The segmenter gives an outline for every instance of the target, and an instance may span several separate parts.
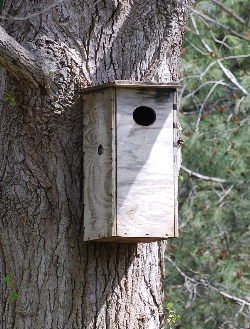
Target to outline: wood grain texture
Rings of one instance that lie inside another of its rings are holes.
[[[175,90],[173,97],[173,102],[174,100],[173,107],[173,119],[174,123],[173,136],[173,143],[174,147],[173,152],[173,160],[174,180],[174,237],[178,237],[179,230],[178,227],[178,179],[179,173],[178,158],[181,154],[180,146],[178,144],[178,137],[177,120],[178,122],[177,113],[177,93]]]
[[[116,207],[114,194],[115,188],[115,173],[114,169],[115,151],[114,145],[115,141],[115,131],[113,127],[114,116],[113,112],[114,108],[114,91],[112,87],[98,92],[84,94],[84,127],[83,141],[84,165],[84,240],[91,240],[116,235],[115,212]]]
[[[144,88],[132,89],[117,88],[117,234],[120,236],[152,238],[166,238],[174,235],[174,181],[173,158],[173,92],[168,89],[160,89],[154,88],[145,90]],[[133,111],[140,106],[146,106],[152,108],[156,114],[156,119],[154,123],[148,126],[143,126],[136,123],[133,119]]]
[[[127,242],[151,242],[176,236],[176,177],[174,159],[174,148],[175,132],[173,128],[174,114],[173,106],[174,98],[174,90],[155,86],[148,87],[134,86],[130,88],[118,84],[92,89],[83,95],[84,101],[84,139],[83,143],[84,155],[84,240]],[[133,116],[134,109],[143,106],[151,108],[155,113],[156,121],[150,125],[143,126],[135,122]]]

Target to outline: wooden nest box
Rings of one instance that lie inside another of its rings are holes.
[[[177,236],[177,186],[178,174],[175,168],[176,136],[176,85],[122,81],[114,81],[114,82],[91,88],[87,88],[83,95],[84,124],[83,128],[84,174],[84,241],[130,242],[131,243],[155,241]]]

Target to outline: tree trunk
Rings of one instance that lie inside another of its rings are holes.
[[[98,0],[65,0],[54,6],[46,0],[5,0],[3,15],[17,17],[4,20],[4,29],[0,26],[0,64],[6,68],[1,70],[0,153],[0,212],[1,216],[0,227],[0,329],[55,329],[108,328],[155,329],[160,328],[163,317],[162,299],[163,295],[164,257],[164,242],[133,244],[82,242],[83,225],[82,206],[82,109],[81,90],[85,87],[119,79],[124,80],[171,82],[179,83],[179,60],[183,33],[188,14],[186,9],[174,1],[156,0]],[[19,296],[14,302],[7,299],[13,292],[3,279],[9,274],[14,274],[13,283]]]

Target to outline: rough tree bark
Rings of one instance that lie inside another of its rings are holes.
[[[171,82],[179,83],[179,60],[183,34],[188,14],[186,8],[172,0],[64,0],[53,7],[54,0],[4,0],[3,16],[9,17],[0,28],[0,57],[1,73],[0,188],[0,329],[56,329],[107,328],[156,329],[160,328],[163,316],[162,308],[164,264],[164,242],[146,244],[82,243],[83,218],[82,213],[82,104],[80,91],[85,87],[117,79],[124,80]],[[12,302],[7,301],[10,293],[3,279],[7,274],[14,274],[14,283],[20,298]],[[15,99],[16,105],[11,107],[9,100],[3,100],[7,92]]]

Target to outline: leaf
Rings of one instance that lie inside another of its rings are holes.
[[[7,275],[5,278],[4,276],[4,281],[7,282],[9,282],[13,280],[14,276],[13,274],[11,274]]]
[[[11,296],[13,300],[19,299],[18,298],[19,296],[17,292],[16,291],[14,292],[13,293]]]
[[[7,299],[10,301],[14,301],[18,299],[19,297],[18,293],[15,291],[14,291],[10,297]]]

